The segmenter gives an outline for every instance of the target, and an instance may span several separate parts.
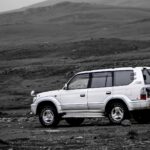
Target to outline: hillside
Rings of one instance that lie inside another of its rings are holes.
[[[148,0],[91,0],[93,1],[89,0],[68,0],[66,1],[75,2],[85,2],[98,4],[103,5],[119,6],[124,7],[131,7],[146,8],[150,8],[150,1]],[[24,10],[30,8],[35,8],[48,6],[53,5],[57,3],[63,2],[67,0],[45,0],[45,1],[38,3],[32,5],[28,7],[25,7],[19,10]]]
[[[52,6],[40,8],[30,9],[22,12],[5,14],[0,15],[0,41],[1,41],[0,45],[8,44],[12,45],[13,44],[20,44],[26,42],[26,43],[33,42],[31,43],[38,42],[49,42],[53,43],[60,42],[73,41],[77,41],[86,39],[103,37],[108,38],[113,38],[132,39],[141,40],[150,39],[150,11],[143,9],[119,8],[121,7],[104,6],[92,4],[82,3],[73,3],[65,2]]]
[[[6,46],[1,49],[0,58],[0,77],[0,104],[1,102],[0,109],[8,109],[12,108],[19,109],[29,107],[32,101],[30,95],[30,91],[34,89],[38,92],[51,90],[58,89],[62,88],[65,82],[76,72],[87,70],[103,68],[117,67],[130,66],[150,66],[150,41],[137,41],[114,39],[106,39],[102,38],[100,39],[95,39],[87,40],[76,42],[71,42],[59,44],[42,43],[28,44],[25,43],[21,45],[15,46]]]

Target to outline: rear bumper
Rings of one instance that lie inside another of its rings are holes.
[[[128,104],[129,111],[140,110],[150,109],[150,100],[131,100]]]

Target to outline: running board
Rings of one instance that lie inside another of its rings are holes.
[[[105,117],[104,114],[105,113],[84,113],[86,112],[83,113],[79,112],[81,113],[73,112],[75,113],[71,112],[69,113],[67,113],[61,117],[64,118],[98,118]]]

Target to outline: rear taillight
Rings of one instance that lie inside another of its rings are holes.
[[[146,88],[142,88],[140,94],[140,100],[146,100],[147,98],[147,92]]]

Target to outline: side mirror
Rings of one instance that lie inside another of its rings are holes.
[[[69,89],[68,88],[67,84],[65,84],[63,88],[65,90]]]

